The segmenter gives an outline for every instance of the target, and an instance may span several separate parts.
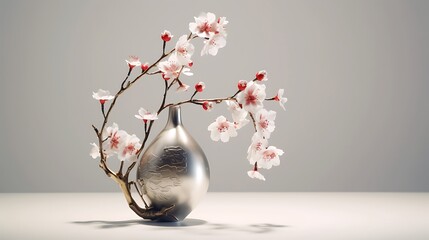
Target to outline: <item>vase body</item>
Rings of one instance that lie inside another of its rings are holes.
[[[161,218],[160,221],[181,221],[194,209],[200,200],[206,194],[209,184],[210,173],[208,163],[205,155],[201,148],[183,126],[181,119],[181,111],[180,106],[173,106],[169,108],[169,114],[166,126],[153,141],[142,156],[139,163],[137,171],[137,181],[144,198],[150,206],[156,209],[160,209],[174,205],[174,208],[169,212],[167,216]]]

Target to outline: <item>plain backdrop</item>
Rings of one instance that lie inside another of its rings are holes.
[[[289,101],[285,112],[275,103],[267,103],[265,107],[277,111],[276,128],[269,143],[284,150],[280,166],[262,172],[268,180],[264,182],[251,179],[245,174],[251,167],[245,158],[252,133],[251,124],[240,130],[239,135],[226,144],[212,141],[206,127],[221,114],[229,116],[224,104],[217,105],[213,111],[207,113],[197,106],[186,105],[182,108],[184,125],[204,149],[211,166],[210,191],[429,191],[429,102],[427,97],[429,88],[429,1],[229,1],[225,0],[211,1],[61,1],[0,0],[0,153],[0,192],[87,192],[118,191],[117,187],[98,167],[98,162],[89,157],[90,143],[97,141],[90,124],[101,125],[101,115],[98,103],[90,95],[100,87],[116,93],[128,69],[124,60],[130,55],[139,55],[142,61],[154,62],[161,53],[160,33],[167,28],[175,36],[166,48],[171,49],[180,35],[189,33],[188,24],[202,12],[209,11],[229,19],[227,44],[216,57],[199,55],[202,45],[201,39],[195,39],[194,76],[183,78],[184,82],[192,86],[199,81],[205,81],[207,88],[199,97],[216,97],[227,96],[236,91],[236,82],[241,79],[251,80],[259,69],[268,70],[267,95],[274,96],[278,88],[284,88]],[[162,100],[163,80],[158,76],[143,78],[119,99],[110,119],[124,129],[142,137],[142,124],[133,116],[141,106],[154,111]],[[164,111],[155,125],[151,139],[163,128],[167,116]],[[190,98],[191,91],[177,94],[173,90],[169,102]]]

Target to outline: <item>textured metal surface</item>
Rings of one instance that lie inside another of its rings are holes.
[[[137,182],[138,182],[144,197],[148,201],[150,205],[158,209],[175,205],[174,209],[165,218],[159,219],[165,221],[181,221],[195,208],[201,198],[207,191],[209,183],[209,166],[205,155],[201,148],[193,138],[191,137],[183,126],[181,120],[181,110],[179,106],[174,106],[169,108],[169,116],[166,126],[147,149],[140,161],[137,172]]]

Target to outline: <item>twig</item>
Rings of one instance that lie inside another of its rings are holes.
[[[132,181],[128,183],[134,185],[135,188],[137,192],[141,198],[144,204],[146,209],[150,208],[149,207],[145,200],[144,199],[143,195],[142,194],[138,188],[136,182]]]

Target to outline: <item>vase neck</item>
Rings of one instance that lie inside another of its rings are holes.
[[[181,110],[180,106],[170,106],[169,109],[169,114],[167,124],[166,123],[166,128],[172,128],[182,124],[181,115]]]

